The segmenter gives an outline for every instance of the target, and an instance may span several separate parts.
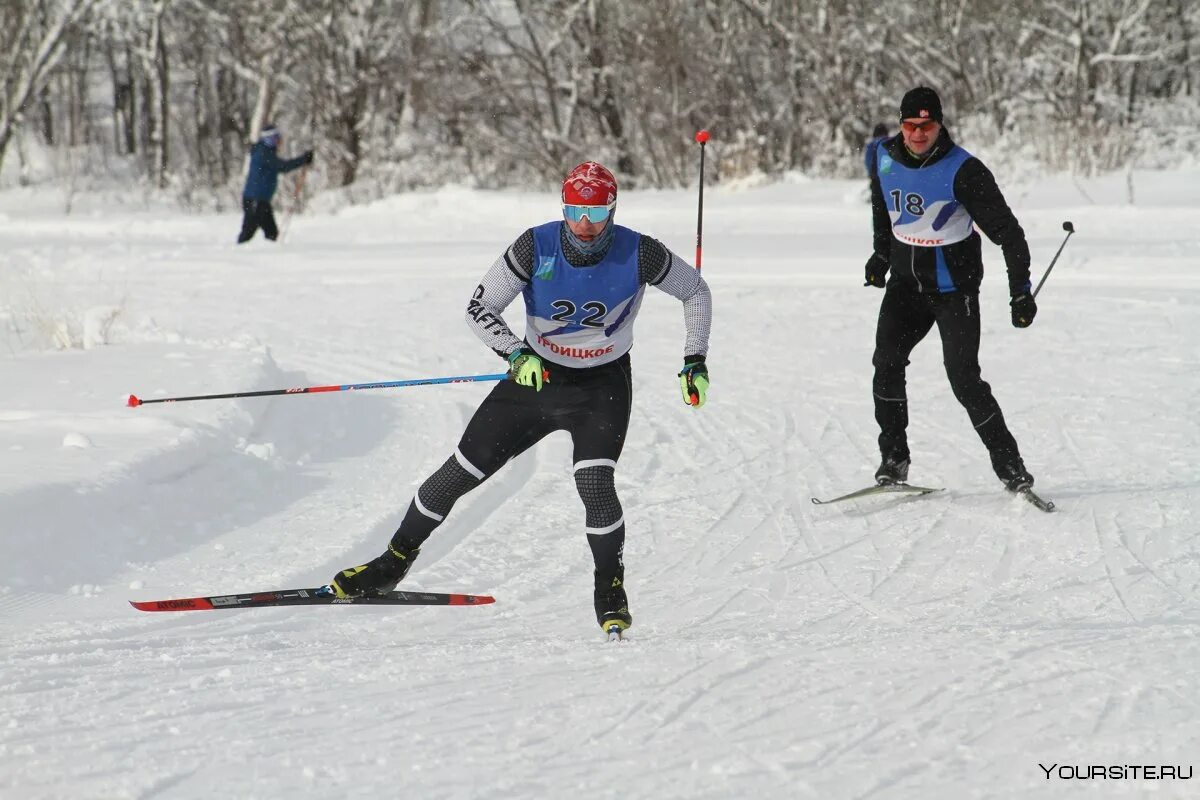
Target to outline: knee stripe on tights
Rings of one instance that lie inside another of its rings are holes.
[[[577,474],[580,470],[594,467],[607,467],[615,470],[617,462],[610,459],[590,459],[581,461],[574,463],[573,472]]]
[[[454,457],[461,467],[477,479],[481,481],[486,477],[484,473],[472,464],[461,452],[457,447],[454,453]]]
[[[588,527],[585,528],[585,532],[590,535],[603,535],[612,533],[620,528],[624,525],[623,515],[622,517],[612,524],[608,526],[600,528]]]
[[[414,496],[414,501],[418,510],[424,515],[436,521],[440,522],[444,520],[444,516],[435,513],[429,510],[421,501],[419,491]]]

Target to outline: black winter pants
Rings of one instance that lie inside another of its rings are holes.
[[[888,284],[880,307],[873,364],[875,369],[873,383],[875,415],[881,431],[878,442],[882,453],[908,458],[906,431],[908,420],[905,371],[910,353],[936,323],[942,342],[945,369],[954,394],[966,410],[979,436],[991,455],[993,466],[1019,457],[1017,444],[1006,426],[1003,414],[987,382],[982,379],[978,356],[980,341],[979,299],[977,293],[924,294],[905,284],[892,281]]]
[[[614,471],[623,449],[630,417],[632,396],[629,355],[609,364],[587,369],[557,369],[551,365],[551,379],[540,392],[505,379],[492,390],[470,420],[454,454],[421,485],[392,541],[395,548],[409,550],[419,547],[448,514],[457,500],[549,434],[565,429],[573,440],[574,481],[586,515],[585,530],[599,576],[610,586],[612,577],[623,579],[623,547],[625,536],[624,514],[614,487]]]
[[[266,238],[273,241],[277,239],[279,231],[275,220],[271,203],[267,201],[243,198],[244,217],[241,230],[238,236],[237,243],[243,243],[251,239],[260,226]]]

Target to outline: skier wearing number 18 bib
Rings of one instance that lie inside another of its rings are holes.
[[[906,93],[900,107],[900,135],[877,143],[871,182],[875,250],[865,266],[865,285],[886,288],[879,312],[874,355],[874,402],[882,460],[875,477],[880,484],[903,482],[908,476],[909,452],[906,434],[908,419],[905,373],[910,353],[936,323],[940,334],[945,368],[953,391],[988,451],[994,472],[1011,492],[1028,492],[1033,482],[989,384],[982,379],[979,361],[980,323],[979,291],[983,268],[979,229],[1002,248],[1007,269],[1012,324],[1020,329],[1032,324],[1037,308],[1030,291],[1030,255],[1025,235],[984,163],[954,143],[943,124],[941,101],[933,89],[921,86]]]
[[[563,429],[572,436],[574,481],[586,513],[585,529],[595,564],[594,612],[602,628],[623,630],[631,624],[623,564],[624,516],[614,485],[614,473],[626,439],[632,397],[629,351],[633,343],[633,327],[647,284],[658,288],[683,302],[686,331],[683,365],[678,377],[684,402],[697,409],[705,403],[709,380],[705,362],[711,318],[711,293],[698,272],[656,240],[614,223],[618,185],[610,171],[593,161],[572,168],[562,185],[562,218],[527,230],[492,265],[468,302],[467,322],[478,337],[509,364],[509,379],[499,383],[476,410],[451,457],[420,486],[386,552],[366,564],[340,571],[330,584],[339,597],[389,592],[407,573],[427,537],[440,525],[456,501],[547,435]],[[513,333],[501,312],[520,295],[527,313],[524,341]]]

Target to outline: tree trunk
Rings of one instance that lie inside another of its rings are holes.
[[[616,97],[615,83],[609,69],[609,64],[604,55],[605,50],[601,35],[605,17],[597,7],[597,1],[593,0],[589,7],[589,17],[590,39],[588,43],[588,60],[593,72],[593,95],[597,104],[597,115],[612,137],[617,149],[616,173],[629,178],[636,178],[635,163],[629,144],[621,108]]]
[[[169,75],[162,25],[167,0],[156,0],[143,56],[143,64],[147,79],[147,111],[150,166],[152,181],[160,188],[166,188],[169,159],[168,101]]]
[[[1176,0],[1175,8],[1182,39],[1182,46],[1179,59],[1182,75],[1183,95],[1190,97],[1193,92],[1193,85],[1191,73],[1191,43],[1192,39],[1185,10],[1185,0]]]
[[[417,4],[415,28],[411,48],[410,78],[408,82],[407,105],[411,110],[412,128],[417,129],[428,106],[425,69],[426,56],[430,48],[431,32],[437,17],[436,0],[420,0]],[[395,111],[398,117],[403,118],[404,109],[402,101],[401,107]]]
[[[53,111],[50,100],[50,89],[48,84],[43,86],[39,94],[39,103],[41,115],[41,132],[43,140],[47,145],[52,146],[55,144],[55,136],[53,115]]]
[[[267,117],[271,112],[273,101],[273,87],[271,81],[273,65],[271,55],[267,54],[262,57],[260,64],[260,73],[256,103],[251,119],[249,133],[250,144],[258,140],[263,125],[268,121]]]
[[[15,41],[19,50],[5,54],[9,61],[9,74],[2,75],[3,95],[0,99],[0,167],[6,150],[22,120],[22,115],[31,100],[38,95],[49,79],[50,74],[63,56],[65,35],[70,26],[80,19],[94,4],[96,0],[67,0],[56,7],[53,15],[39,4],[38,10],[43,12],[44,27],[40,35],[25,35],[28,31],[22,30]]]
[[[145,141],[142,112],[138,102],[139,98],[138,83],[134,71],[134,60],[127,44],[125,50],[126,62],[127,90],[127,114],[128,126],[127,130],[128,154],[134,154],[145,147]]]

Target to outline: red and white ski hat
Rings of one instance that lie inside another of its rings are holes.
[[[562,201],[565,205],[606,206],[615,203],[617,195],[617,181],[609,170],[597,162],[588,161],[575,166],[565,178],[562,191]]]

